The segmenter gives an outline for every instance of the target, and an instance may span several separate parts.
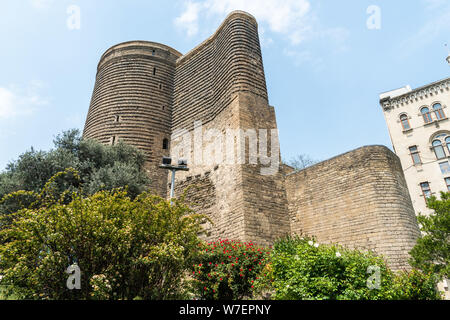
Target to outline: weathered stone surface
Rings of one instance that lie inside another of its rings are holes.
[[[213,224],[206,223],[204,237],[208,239],[227,238],[254,242],[263,245],[271,245],[278,238],[288,234],[302,233],[316,236],[320,242],[337,242],[350,247],[372,249],[386,256],[395,269],[407,267],[408,253],[418,235],[418,229],[405,182],[398,158],[385,148],[376,146],[359,149],[296,173],[287,166],[281,166],[280,170],[271,175],[262,175],[262,164],[249,164],[249,145],[245,146],[246,163],[236,163],[197,161],[193,147],[187,153],[190,171],[177,173],[175,193],[179,196],[188,186],[187,199],[195,210],[208,216]],[[164,45],[151,42],[136,41],[115,45],[104,54],[99,64],[95,88],[84,131],[84,137],[95,139],[106,144],[120,138],[144,151],[148,160],[146,166],[152,179],[152,189],[162,195],[166,195],[169,186],[166,170],[157,169],[162,156],[171,154],[174,158],[182,140],[175,133],[182,131],[192,136],[192,145],[198,144],[201,150],[207,150],[212,142],[197,139],[194,121],[202,121],[201,134],[212,128],[223,135],[230,129],[277,129],[274,107],[269,106],[256,20],[245,12],[232,12],[213,35],[191,51],[184,55]],[[163,139],[170,139],[170,149],[163,150]],[[226,144],[218,144],[221,152],[226,155]],[[279,151],[274,151],[275,157],[280,158]]]
[[[315,236],[320,243],[339,243],[348,247],[371,250],[385,256],[394,269],[409,268],[407,263],[408,255],[420,234],[406,183],[398,157],[387,148],[383,146],[372,146],[361,148],[323,162],[294,174],[286,175],[286,185],[292,229],[293,233]]]

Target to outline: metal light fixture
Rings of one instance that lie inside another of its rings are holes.
[[[176,171],[189,171],[189,168],[187,167],[188,163],[186,159],[179,159],[178,161],[178,165],[176,166],[172,165],[172,158],[170,157],[163,157],[162,160],[162,164],[158,167],[162,169],[171,170],[172,172],[171,182],[170,199],[172,205],[172,200],[174,196],[175,175]]]

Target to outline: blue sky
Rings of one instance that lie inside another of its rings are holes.
[[[83,128],[94,84],[97,63],[102,53],[111,46],[120,42],[139,39],[160,42],[185,53],[209,36],[232,9],[243,9],[253,14],[259,23],[264,63],[270,102],[276,109],[283,158],[290,158],[298,154],[308,154],[313,158],[323,160],[364,145],[380,144],[392,147],[378,100],[379,93],[409,84],[414,88],[449,76],[450,67],[445,62],[447,51],[443,44],[450,42],[450,1],[444,0],[343,0],[339,1],[305,0],[193,0],[189,1],[111,0],[0,0],[0,171],[9,162],[32,146],[38,149],[49,149],[56,134],[71,128]],[[368,29],[367,21],[376,11],[366,10],[372,5],[379,9],[381,19],[377,29]],[[79,8],[80,28],[69,28],[68,21],[73,23]]]

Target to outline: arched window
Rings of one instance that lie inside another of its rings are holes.
[[[166,150],[169,148],[169,141],[166,137],[163,141],[163,149]]]
[[[442,105],[438,103],[437,103],[433,105],[433,110],[436,116],[437,121],[438,120],[441,120],[445,118],[445,115],[442,108]]]
[[[446,157],[446,155],[444,149],[440,140],[434,140],[432,144],[435,154],[437,159],[442,159]]]
[[[447,148],[449,152],[450,155],[450,136],[446,138],[445,141]]]
[[[433,122],[432,121],[431,112],[430,114],[429,109],[428,107],[425,107],[421,109],[421,112],[423,116],[425,123]]]
[[[402,114],[400,117],[401,122],[402,124],[403,130],[409,130],[411,127],[409,122],[408,117],[406,114]]]

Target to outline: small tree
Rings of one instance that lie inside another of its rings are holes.
[[[68,168],[73,168],[77,170],[80,179],[72,187],[83,186],[83,195],[92,195],[101,190],[111,190],[115,188],[128,187],[128,195],[134,198],[147,189],[150,182],[148,176],[143,167],[145,160],[144,154],[137,149],[120,141],[115,146],[107,146],[91,140],[82,140],[79,130],[69,130],[57,136],[54,142],[55,148],[49,151],[37,151],[32,149],[19,156],[19,159],[9,164],[4,172],[0,173],[0,200],[6,195],[21,190],[38,193],[52,176]],[[0,204],[0,214],[7,215],[18,210],[21,204],[16,202],[17,198],[13,198]],[[62,193],[69,188],[70,181],[66,181],[66,185],[62,185],[58,192]],[[29,205],[32,201],[26,197],[21,197],[20,201]]]
[[[423,236],[417,242],[416,246],[412,249],[410,253],[412,257],[410,263],[414,266],[424,271],[438,274],[440,278],[450,278],[450,193],[445,193],[441,192],[441,201],[433,197],[428,200],[427,206],[435,212],[428,216],[420,215],[417,218],[420,225]]]
[[[67,170],[51,179],[39,194],[26,193],[35,198],[32,205],[15,212],[13,222],[0,233],[0,273],[4,276],[1,283],[9,288],[8,294],[13,294],[21,298],[33,299],[169,299],[185,297],[187,287],[183,280],[187,270],[193,264],[195,251],[200,241],[197,237],[203,217],[195,214],[179,199],[172,205],[166,200],[144,192],[133,200],[125,191],[116,190],[99,192],[86,198],[81,192],[71,192],[69,203],[65,203],[65,196],[54,192],[63,176],[79,179],[75,170]],[[69,291],[66,285],[68,276],[64,271],[75,262],[81,270],[81,289]],[[22,196],[25,192],[19,192],[9,196]]]
[[[286,164],[292,167],[297,171],[302,170],[315,164],[319,162],[319,161],[312,159],[309,155],[303,154],[301,154],[294,157],[287,161],[286,160]]]

